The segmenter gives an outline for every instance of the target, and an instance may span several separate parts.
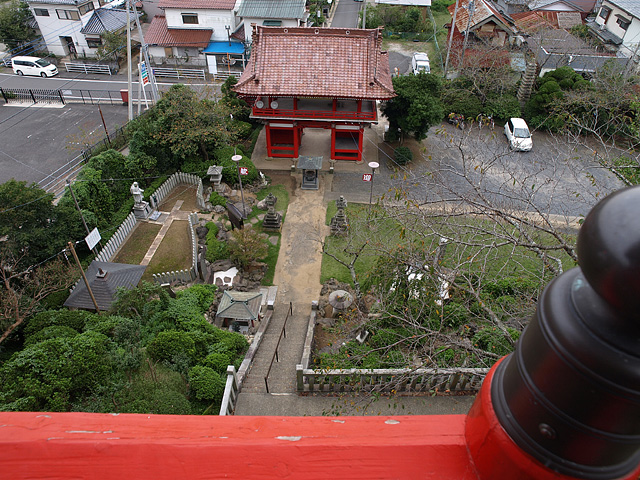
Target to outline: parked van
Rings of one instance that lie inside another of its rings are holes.
[[[37,57],[23,56],[17,56],[12,58],[12,62],[13,72],[18,75],[32,75],[44,77],[50,77],[58,74],[58,70],[56,66],[52,64],[48,61]]]

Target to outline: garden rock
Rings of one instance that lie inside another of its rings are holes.
[[[224,207],[220,205],[215,205],[212,210],[213,210],[214,213],[219,214],[225,213],[226,211],[225,207]]]
[[[210,264],[209,267],[213,272],[229,270],[235,266],[233,262],[231,260],[227,259],[222,259],[224,260],[218,260]]]
[[[256,206],[260,209],[266,211],[268,207],[266,203],[266,199],[263,199],[258,202]]]
[[[196,229],[196,234],[199,240],[205,240],[208,230],[206,227],[202,226],[198,226]]]

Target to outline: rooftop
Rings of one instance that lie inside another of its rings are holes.
[[[236,0],[159,0],[159,8],[174,8],[197,9],[232,10],[235,6]]]
[[[199,47],[203,48],[208,47],[212,33],[212,29],[198,30],[200,29],[167,29],[166,16],[155,16],[152,21],[144,37],[145,43],[149,45],[167,46]]]
[[[288,97],[297,96],[330,98],[387,99],[394,97],[387,52],[381,51],[382,35],[378,29],[313,28],[297,27],[270,27],[258,26],[254,29],[252,55],[250,61],[234,89],[239,94],[249,96],[269,96]]]
[[[511,32],[512,30],[508,22],[490,3],[483,0],[474,1],[475,9],[471,17],[471,23],[469,20],[469,13],[468,8],[469,0],[460,0],[455,23],[456,29],[460,32],[465,32],[469,25],[472,30],[492,20],[502,26],[504,30]],[[452,5],[447,8],[453,16],[455,5]]]
[[[303,18],[306,11],[305,4],[305,0],[242,0],[236,15],[243,17],[249,17],[281,19],[296,19]]]
[[[106,31],[111,32],[116,32],[121,29],[126,27],[127,21],[127,14],[126,10],[101,8],[94,11],[92,15],[80,32],[86,34],[101,34]]]

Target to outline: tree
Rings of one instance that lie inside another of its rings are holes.
[[[27,3],[19,0],[13,0],[7,5],[3,5],[0,9],[0,41],[8,46],[10,50],[15,49],[28,42],[36,38],[35,32],[27,26],[33,17]]]
[[[400,131],[402,135],[412,134],[418,141],[426,138],[427,132],[431,127],[441,122],[444,116],[444,111],[440,99],[440,95],[442,86],[440,77],[430,74],[413,75],[393,77],[393,86],[397,96],[385,103],[382,108],[382,113],[389,121],[390,132]]]
[[[120,33],[106,31],[101,34],[102,42],[101,46],[96,51],[96,57],[100,60],[104,60],[113,59],[116,63],[121,59],[126,59],[126,36]]]
[[[68,288],[75,278],[74,272],[67,263],[59,259],[53,259],[40,265],[23,268],[21,259],[0,247],[0,344],[4,341],[31,316],[41,308],[42,301],[49,295]]]
[[[268,245],[263,235],[251,228],[244,228],[242,229],[237,229],[232,232],[232,239],[228,245],[229,251],[231,258],[239,264],[243,270],[255,262],[266,257],[268,250]]]

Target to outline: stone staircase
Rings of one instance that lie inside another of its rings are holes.
[[[537,64],[534,62],[528,62],[519,88],[517,93],[517,97],[522,107],[529,100],[534,83],[536,78],[537,70]]]

